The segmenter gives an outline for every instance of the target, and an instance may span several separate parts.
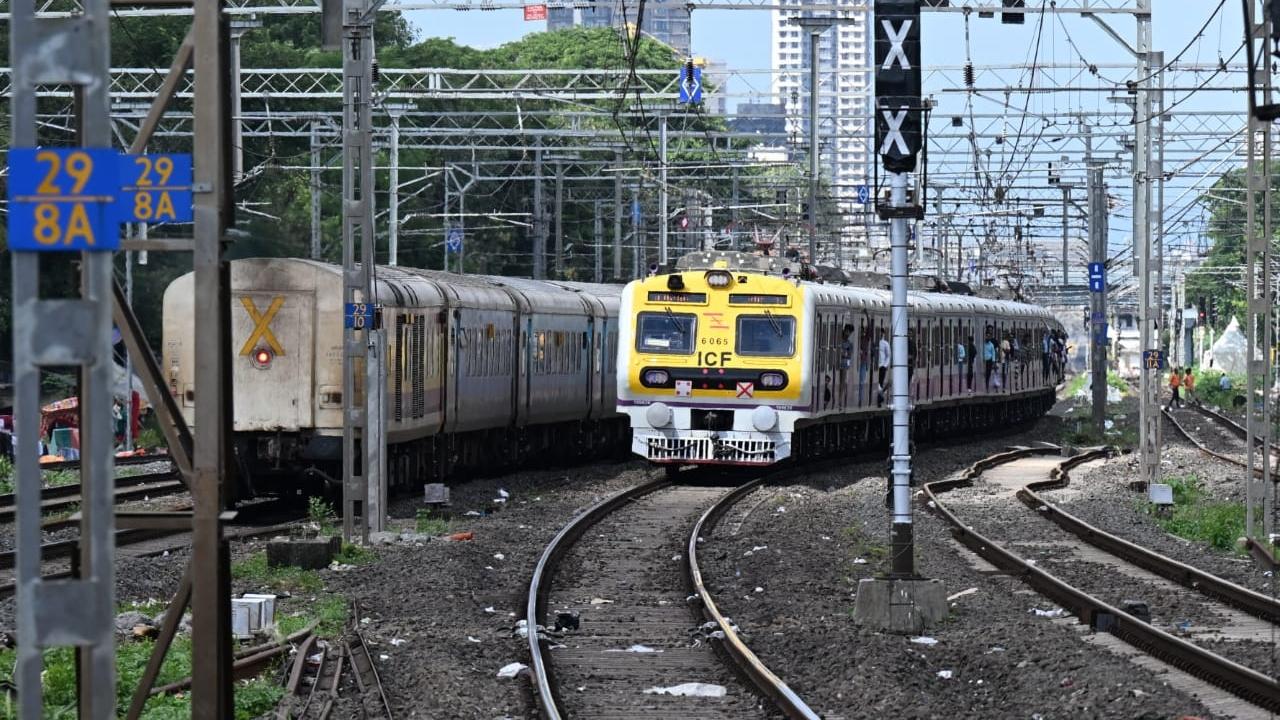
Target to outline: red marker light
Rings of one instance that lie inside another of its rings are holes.
[[[253,359],[256,365],[262,369],[266,369],[270,366],[273,356],[269,349],[264,348],[260,348],[254,352]]]

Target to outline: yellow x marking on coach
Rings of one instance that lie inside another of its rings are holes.
[[[240,356],[249,356],[259,340],[264,340],[276,356],[284,356],[285,352],[273,333],[270,327],[271,322],[282,306],[285,300],[284,296],[277,296],[273,298],[265,313],[260,314],[252,298],[247,296],[241,296],[241,302],[255,325],[254,329],[240,351]]]

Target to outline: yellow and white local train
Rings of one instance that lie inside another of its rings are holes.
[[[809,457],[851,451],[881,442],[890,435],[889,389],[880,390],[880,338],[890,338],[890,293],[886,290],[798,280],[795,267],[781,259],[733,252],[705,252],[682,257],[674,271],[629,283],[621,295],[617,390],[619,410],[631,418],[633,452],[657,463],[764,465],[799,456]],[[913,359],[911,386],[915,432],[925,436],[968,430],[982,432],[993,426],[1034,419],[1053,406],[1056,373],[1047,371],[1043,351],[1046,334],[1063,328],[1046,309],[1028,304],[935,292],[911,292],[909,302],[909,342]]]

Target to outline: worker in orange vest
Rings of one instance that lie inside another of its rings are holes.
[[[1185,371],[1182,381],[1182,386],[1184,390],[1184,396],[1187,401],[1191,402],[1195,401],[1194,395],[1195,383],[1195,379],[1190,366]]]
[[[1173,408],[1175,405],[1181,407],[1180,391],[1181,379],[1181,368],[1175,368],[1172,373],[1169,380],[1169,385],[1171,392],[1171,397],[1166,409]]]

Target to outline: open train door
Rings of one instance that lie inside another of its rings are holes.
[[[310,426],[313,419],[312,377],[314,299],[310,294],[293,291],[233,292],[231,318],[233,379],[235,392],[235,430],[240,431],[291,431]]]

